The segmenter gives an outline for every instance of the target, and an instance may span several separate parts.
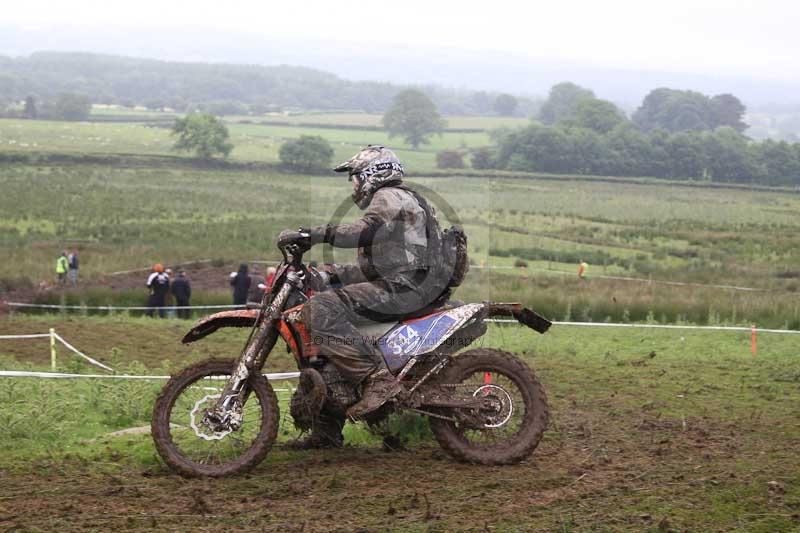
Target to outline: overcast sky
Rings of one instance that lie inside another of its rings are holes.
[[[734,73],[795,82],[800,72],[800,2],[789,0],[674,0],[655,2],[644,0],[557,1],[545,2],[498,0],[476,2],[462,1],[410,0],[395,2],[335,0],[252,1],[234,0],[124,0],[23,0],[0,12],[0,23],[37,29],[67,27],[72,28],[123,27],[152,28],[155,34],[181,26],[204,27],[240,32],[243,36],[300,37],[341,40],[377,48],[382,43],[518,53],[549,62],[566,61],[595,66],[711,73]]]

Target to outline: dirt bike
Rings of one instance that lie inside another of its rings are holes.
[[[182,475],[219,477],[248,471],[263,460],[276,440],[279,417],[279,400],[262,370],[279,337],[284,340],[300,368],[299,388],[301,403],[293,398],[291,411],[296,425],[307,430],[323,409],[341,414],[359,399],[360,388],[343,380],[333,364],[327,360],[299,317],[303,305],[315,292],[312,281],[319,278],[301,262],[306,249],[294,244],[279,247],[283,256],[270,287],[266,291],[258,308],[221,312],[201,319],[183,338],[184,343],[194,342],[224,327],[251,327],[247,341],[238,359],[211,359],[189,366],[170,378],[155,402],[151,430],[156,449],[167,465]],[[389,369],[403,386],[400,394],[366,419],[369,424],[377,424],[393,412],[405,410],[427,415],[434,436],[445,452],[462,461],[493,465],[516,463],[528,457],[537,446],[548,424],[548,409],[545,391],[531,369],[522,361],[508,353],[487,347],[455,353],[486,333],[486,319],[493,316],[510,316],[543,334],[551,322],[519,304],[477,303],[458,305],[444,303],[396,321],[366,324],[359,329],[366,337],[375,339]]]

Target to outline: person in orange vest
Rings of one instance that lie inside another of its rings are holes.
[[[160,318],[165,318],[165,311],[166,297],[169,292],[170,284],[169,278],[165,272],[162,264],[157,263],[152,267],[152,272],[147,280],[146,285],[150,292],[149,298],[148,298],[146,315],[152,317],[156,308]]]
[[[586,279],[586,273],[588,268],[588,264],[582,260],[581,260],[579,264],[578,272],[578,276],[581,281],[582,279],[582,281]]]

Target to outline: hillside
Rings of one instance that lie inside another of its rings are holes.
[[[245,104],[263,109],[288,108],[382,112],[404,86],[372,81],[349,81],[333,74],[310,68],[286,65],[274,66],[179,62],[74,52],[37,52],[25,57],[0,56],[0,103],[21,100],[32,94],[42,100],[51,99],[64,92],[73,92],[87,95],[92,102],[147,106],[153,108],[167,107],[182,111],[191,105],[207,104],[228,105],[224,113],[236,112],[235,106]],[[491,114],[495,95],[489,93],[429,86],[424,88],[444,114]],[[532,102],[523,98],[518,112],[524,115],[532,113]]]

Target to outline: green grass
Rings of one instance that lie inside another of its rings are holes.
[[[373,129],[382,127],[382,115],[361,113],[307,113],[295,115],[239,116],[224,117],[231,123],[246,123],[301,126],[323,126],[327,128],[341,127],[342,129],[365,128]],[[506,117],[458,116],[446,116],[444,131],[457,132],[461,130],[482,130],[487,132],[496,129],[505,127],[510,128],[529,125],[530,121],[526,118]]]
[[[500,530],[674,529],[771,531],[796,529],[800,490],[796,458],[800,433],[796,418],[800,376],[796,339],[789,335],[762,335],[758,357],[750,355],[748,333],[621,330],[557,327],[543,337],[519,327],[492,327],[483,344],[513,351],[535,369],[549,393],[551,428],[531,461],[514,467],[492,468],[460,465],[444,458],[424,436],[406,453],[383,454],[378,439],[356,425],[348,429],[349,448],[341,452],[297,453],[277,448],[251,476],[212,482],[180,480],[168,474],[156,458],[148,435],[108,436],[114,430],[148,425],[150,407],[159,385],[143,382],[0,380],[0,453],[4,459],[3,501],[23,510],[34,501],[48,512],[17,514],[16,521],[34,527],[66,521],[88,528],[99,519],[81,494],[104,493],[104,525],[117,524],[136,529],[148,527],[150,514],[164,527],[179,525],[173,515],[182,514],[182,527],[201,527],[201,515],[190,511],[199,494],[211,509],[236,508],[230,516],[217,512],[205,512],[203,527],[222,524],[285,529],[307,520],[324,529],[344,526],[375,528],[463,530],[478,522]],[[49,318],[15,318],[10,322],[16,330],[40,328],[47,320],[62,332],[79,326],[97,336],[68,337],[90,354],[107,359],[108,338],[116,337],[118,365],[136,372],[164,372],[164,363],[145,356],[154,344],[168,353],[176,322],[87,318],[78,321]],[[19,354],[1,344],[2,368],[42,368],[35,357]],[[243,338],[241,332],[209,337],[217,351],[234,350]],[[290,362],[278,348],[268,370],[288,370]],[[187,358],[172,356],[165,365],[174,369],[205,353]],[[297,507],[298,494],[313,494],[315,505]],[[402,484],[386,477],[398,467],[405,474]],[[67,359],[65,369],[89,370]],[[293,436],[287,424],[279,440]],[[141,354],[148,364],[132,363]],[[83,512],[64,506],[71,501]]]
[[[658,322],[682,320],[698,323],[757,323],[764,327],[800,327],[799,282],[800,240],[798,236],[800,196],[778,192],[696,188],[670,185],[452,177],[411,180],[429,189],[443,226],[451,224],[449,207],[468,231],[471,260],[478,266],[511,266],[523,258],[531,268],[472,272],[460,293],[471,299],[521,300],[558,319],[567,315],[594,320],[642,320],[652,314]],[[55,257],[64,245],[80,247],[83,279],[97,282],[107,273],[163,262],[174,265],[202,258],[231,262],[277,258],[273,239],[281,229],[354,219],[359,214],[348,198],[347,183],[338,176],[318,177],[236,170],[196,170],[181,168],[111,168],[100,166],[44,166],[8,165],[0,170],[0,243],[6,260],[0,263],[0,280],[7,289],[33,287],[52,280]],[[758,287],[769,291],[754,293],[620,282],[591,278],[597,274]],[[142,305],[141,295],[100,288],[77,294],[67,294],[67,303],[91,305]],[[580,258],[589,262],[590,284],[578,285],[574,276],[547,274],[546,269],[574,272]],[[225,303],[224,285],[215,293],[197,293],[197,302]],[[37,297],[42,303],[61,303],[61,294],[51,292]],[[338,262],[352,262],[352,250],[337,250],[333,257]],[[322,260],[324,249],[315,248],[308,258]],[[347,211],[342,217],[333,217],[341,206]]]
[[[0,119],[0,152],[43,153],[73,153],[103,155],[113,154],[178,155],[172,149],[175,140],[168,127],[157,127],[136,123],[76,122],[59,122]],[[445,149],[463,149],[490,144],[488,134],[481,132],[462,133],[446,132],[431,137],[431,142],[415,151],[400,138],[390,139],[387,133],[382,131],[356,130],[235,123],[230,123],[229,128],[234,149],[229,160],[236,162],[251,161],[273,163],[279,162],[278,150],[283,142],[304,135],[320,135],[331,143],[337,161],[347,159],[366,144],[385,144],[393,147],[409,168],[417,172],[436,169],[435,152]]]

